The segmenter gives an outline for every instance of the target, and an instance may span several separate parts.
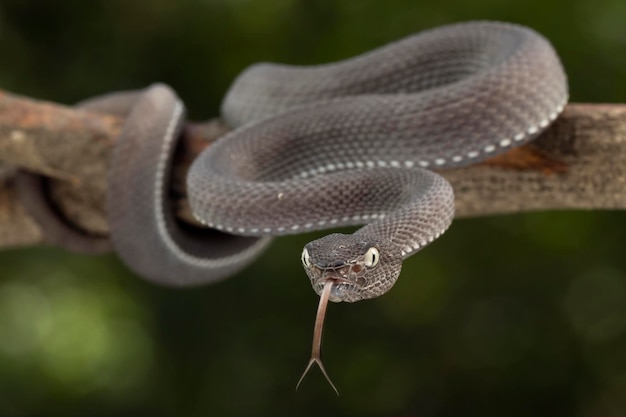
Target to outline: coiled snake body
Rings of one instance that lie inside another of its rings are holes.
[[[178,227],[165,201],[171,157],[184,115],[183,105],[166,86],[153,86],[133,106],[112,160],[108,208],[114,243],[122,258],[138,273],[157,282],[175,285],[193,285],[221,279],[248,265],[266,246],[270,237],[344,225],[367,224],[352,235],[332,234],[306,245],[302,260],[315,290],[320,293],[329,276],[336,280],[329,297],[333,301],[354,301],[379,296],[392,286],[399,274],[402,260],[423,248],[444,232],[453,218],[454,201],[451,186],[430,168],[440,169],[475,163],[531,140],[561,112],[567,100],[567,79],[552,46],[542,37],[528,28],[505,23],[471,22],[428,30],[346,61],[310,67],[255,64],[237,78],[223,101],[222,116],[232,126],[240,126],[204,151],[192,165],[187,182],[189,201],[196,217],[215,231],[204,234]]]
[[[235,80],[222,103],[222,117],[236,129],[213,144],[194,161],[187,178],[188,198],[195,216],[211,228],[203,231],[177,225],[167,201],[168,180],[172,156],[184,116],[184,106],[169,87],[154,85],[128,106],[128,97],[120,99],[121,107],[131,107],[111,163],[107,205],[114,246],[127,264],[139,274],[156,282],[180,286],[200,284],[225,278],[252,262],[269,243],[270,237],[347,225],[366,224],[351,235],[332,234],[306,245],[301,260],[316,292],[326,301],[355,301],[379,296],[391,288],[400,273],[402,260],[422,249],[443,233],[453,220],[454,198],[451,186],[430,168],[441,169],[476,163],[533,139],[559,115],[567,101],[567,82],[562,66],[550,43],[531,29],[511,24],[488,22],[468,22],[425,31],[354,58],[335,63],[309,67],[263,64],[252,65]],[[321,324],[315,333],[321,338]]]

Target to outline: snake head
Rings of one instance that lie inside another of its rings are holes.
[[[302,254],[302,263],[316,293],[320,295],[327,281],[331,279],[334,283],[329,299],[334,302],[354,302],[379,296],[386,292],[392,287],[400,273],[402,257],[390,243],[378,242],[366,236],[341,234],[335,233],[311,242],[304,247]]]

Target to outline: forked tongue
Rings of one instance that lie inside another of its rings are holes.
[[[333,383],[327,373],[321,359],[321,348],[324,320],[331,290],[334,283],[332,279],[325,280],[325,284],[320,297],[316,318],[313,337],[311,357],[309,362],[306,368],[297,384],[296,389],[297,390],[302,381],[314,364],[317,364],[328,382],[339,397],[338,391]]]

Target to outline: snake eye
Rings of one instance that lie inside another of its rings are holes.
[[[307,268],[311,266],[310,257],[307,249],[305,247],[304,249],[301,256],[301,258],[302,264]]]
[[[369,268],[376,266],[379,261],[380,256],[379,253],[378,249],[374,247],[370,247],[367,251],[364,256],[364,265],[367,267],[371,267]]]

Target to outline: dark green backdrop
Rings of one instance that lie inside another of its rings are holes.
[[[80,257],[52,249],[6,250],[0,253],[0,416],[115,416],[147,414],[155,416],[347,416],[551,416],[609,417],[626,415],[626,216],[621,212],[552,212],[456,221],[452,228],[431,247],[407,261],[397,286],[388,294],[374,301],[330,306],[324,349],[326,366],[342,394],[338,399],[316,370],[295,393],[294,386],[308,358],[316,300],[299,262],[301,248],[313,235],[279,239],[259,262],[231,280],[205,288],[181,291],[151,286],[129,273],[114,256]],[[233,77],[248,64],[263,60],[310,64],[347,57],[419,30],[441,24],[472,19],[498,19],[530,25],[552,40],[569,74],[572,101],[626,102],[626,3],[622,0],[385,0],[186,0],[182,1],[78,0],[2,0],[0,7],[0,87],[22,94],[68,103],[103,92],[141,87],[160,80],[173,86],[186,103],[193,119],[215,117],[221,97]]]

